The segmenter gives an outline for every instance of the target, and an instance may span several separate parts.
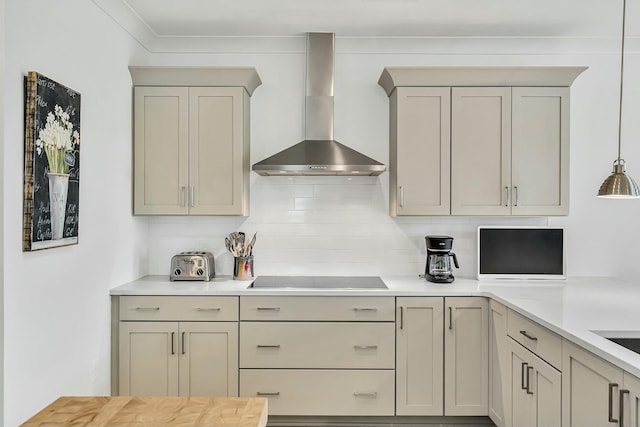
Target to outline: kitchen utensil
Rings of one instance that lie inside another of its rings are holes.
[[[425,278],[429,281],[437,283],[450,283],[454,281],[454,277],[452,272],[451,257],[456,268],[459,268],[458,261],[455,253],[451,252],[453,237],[447,236],[426,236],[427,254],[427,259],[425,273]]]
[[[252,239],[245,244],[245,252],[244,250],[245,255],[250,256],[252,256],[252,249],[255,244],[256,240],[257,232],[253,235]]]

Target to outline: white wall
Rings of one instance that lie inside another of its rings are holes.
[[[256,274],[417,274],[423,272],[426,252],[424,238],[427,234],[450,234],[455,238],[454,249],[460,260],[460,276],[473,277],[476,268],[475,230],[479,224],[542,224],[561,225],[567,227],[569,251],[568,267],[570,275],[606,275],[640,278],[640,263],[635,262],[638,254],[640,201],[617,201],[596,199],[595,195],[601,183],[611,171],[611,164],[616,156],[619,70],[619,41],[614,39],[597,43],[592,40],[468,39],[447,40],[342,38],[336,35],[335,137],[340,141],[382,162],[388,163],[388,99],[377,81],[384,66],[546,65],[589,66],[588,70],[578,77],[571,90],[571,215],[560,218],[415,217],[394,219],[387,216],[388,173],[376,178],[292,178],[252,176],[251,214],[249,218],[206,218],[164,217],[151,219],[149,233],[149,267],[152,274],[167,274],[171,255],[182,250],[205,249],[215,253],[218,273],[231,274],[232,260],[224,247],[224,236],[236,229],[259,235],[255,251]],[[229,47],[221,40],[218,53],[198,54],[155,53],[150,61],[155,65],[247,65],[256,67],[263,81],[252,96],[252,164],[302,139],[304,47],[287,40],[263,55],[257,42],[254,50],[245,39],[242,51],[228,55]],[[640,140],[640,128],[634,119],[640,109],[639,83],[627,77],[624,132],[628,142]],[[623,144],[623,156],[628,160],[630,173],[640,181],[640,144]],[[627,54],[627,76],[638,75],[640,62],[637,54]]]
[[[127,66],[145,54],[143,50],[91,2],[83,0],[6,0],[6,73],[2,81],[5,88],[5,135],[3,170],[6,182],[4,198],[4,316],[7,320],[5,334],[5,405],[4,426],[17,426],[60,395],[104,395],[110,393],[110,302],[108,294],[111,287],[144,275],[146,268],[146,220],[131,217],[131,83]],[[79,245],[25,253],[21,250],[23,160],[23,76],[32,69],[81,92],[81,181],[79,235]]]

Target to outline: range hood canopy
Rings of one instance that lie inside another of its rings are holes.
[[[307,61],[305,115],[305,140],[253,165],[252,170],[262,176],[275,175],[378,175],[386,170],[385,165],[334,140],[333,133],[334,111],[334,47],[335,35],[331,33],[307,33]]]

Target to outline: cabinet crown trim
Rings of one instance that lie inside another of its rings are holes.
[[[447,86],[503,86],[564,87],[569,87],[578,75],[585,71],[589,67],[488,67],[385,67],[378,81],[389,97],[396,87]]]
[[[130,66],[129,69],[134,86],[203,86],[226,87],[244,87],[250,96],[251,96],[256,88],[262,84],[262,82],[255,68],[249,67],[163,67],[141,66]]]

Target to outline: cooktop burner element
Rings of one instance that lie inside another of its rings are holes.
[[[312,288],[325,289],[388,289],[380,277],[374,276],[259,276],[250,286],[250,288],[304,288],[308,289]]]

